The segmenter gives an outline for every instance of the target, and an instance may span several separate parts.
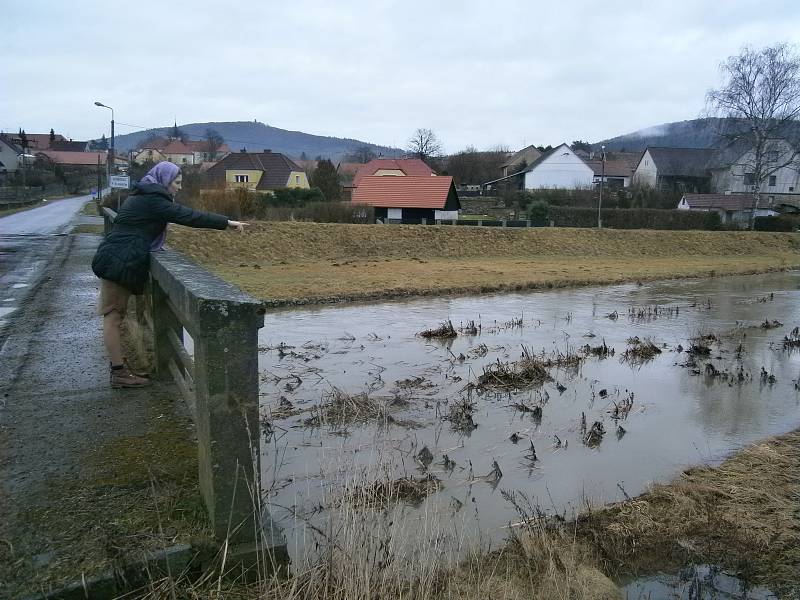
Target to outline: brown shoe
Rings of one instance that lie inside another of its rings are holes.
[[[152,379],[149,373],[135,369],[130,363],[126,357],[123,363],[126,370],[131,374],[137,377],[148,379]]]
[[[149,379],[135,375],[126,367],[121,368],[123,369],[112,369],[111,372],[110,379],[111,387],[116,389],[121,388],[137,388],[149,386],[151,382]]]

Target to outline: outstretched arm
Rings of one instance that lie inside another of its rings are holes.
[[[229,227],[230,220],[225,216],[220,214],[195,210],[186,206],[164,199],[164,200],[152,203],[150,208],[153,215],[165,221],[191,227],[200,228],[207,228],[224,230]]]

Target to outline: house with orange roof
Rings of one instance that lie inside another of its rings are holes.
[[[179,166],[194,165],[199,165],[207,161],[218,161],[231,152],[230,148],[224,143],[212,152],[207,140],[189,140],[185,141],[173,138],[155,138],[141,144],[134,153],[134,162],[140,163],[148,161],[156,162],[169,161]]]
[[[100,152],[58,151],[54,150],[46,150],[36,152],[36,159],[48,164],[76,167],[97,167],[97,165],[105,166],[108,153],[104,151]],[[118,157],[116,163],[121,165],[123,161]]]
[[[357,171],[352,182],[354,187],[358,186],[361,178],[368,176],[402,176],[427,177],[436,175],[429,166],[419,159],[404,159],[376,158],[360,166]]]
[[[374,206],[376,219],[392,222],[418,222],[424,219],[429,221],[457,219],[461,205],[452,177],[448,176],[414,175],[390,176],[377,175],[363,175],[359,178],[357,187],[353,190],[352,203]]]

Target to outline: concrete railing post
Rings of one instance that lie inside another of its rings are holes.
[[[156,281],[151,279],[145,292],[149,297],[151,311],[153,342],[153,366],[156,377],[161,380],[170,380],[173,376],[169,367],[170,360],[175,356],[175,351],[169,339],[170,332],[174,332],[180,342],[184,342],[183,327],[179,319],[169,307],[167,295]],[[181,362],[175,360],[176,366],[181,369]]]
[[[526,220],[526,228],[530,228],[531,226],[531,222],[530,220]]]
[[[217,537],[235,544],[255,542],[259,525],[255,520],[259,503],[259,451],[258,386],[258,330],[263,324],[263,315],[256,314],[251,307],[241,311],[232,306],[212,302],[201,308],[202,318],[195,343],[195,386],[200,486]]]
[[[501,221],[501,227],[506,228],[507,226],[507,222],[505,219]]]

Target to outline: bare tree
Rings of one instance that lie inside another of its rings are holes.
[[[346,162],[367,163],[378,156],[369,145],[364,144],[356,147],[351,153],[346,154],[344,158]]]
[[[751,186],[753,198],[749,227],[754,228],[754,218],[762,186],[767,179],[781,169],[788,167],[796,169],[800,166],[800,134],[800,58],[792,47],[786,44],[778,44],[759,50],[745,47],[739,55],[729,57],[720,67],[724,82],[723,87],[707,92],[707,102],[711,112],[726,118],[721,135],[731,149],[741,149],[743,158],[741,162],[745,184]]]
[[[215,160],[217,151],[224,143],[224,139],[220,133],[214,129],[208,128],[205,132],[205,138],[207,146],[208,160]]]
[[[439,156],[442,150],[442,146],[436,135],[432,130],[423,128],[418,128],[408,142],[407,150],[412,156],[428,163]]]
[[[498,147],[485,151],[479,151],[471,145],[463,150],[447,158],[446,163],[447,174],[453,176],[458,185],[481,184],[499,177],[502,164],[507,160],[508,150],[502,147]]]

